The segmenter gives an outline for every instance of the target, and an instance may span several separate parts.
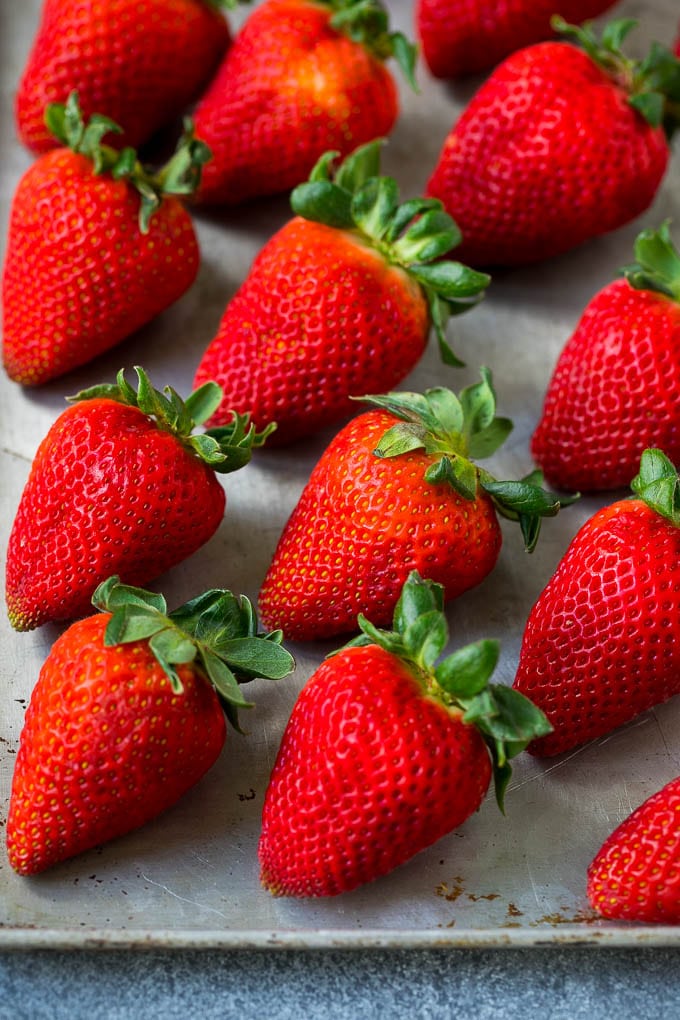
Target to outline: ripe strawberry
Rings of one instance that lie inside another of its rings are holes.
[[[548,38],[552,35],[550,20],[556,9],[555,0],[418,0],[416,7],[416,26],[424,58],[432,74],[439,78],[450,79],[487,70],[515,51]],[[561,16],[574,24],[599,15],[612,6],[615,0],[562,0],[558,5]]]
[[[549,729],[542,714],[509,687],[487,684],[498,658],[498,644],[487,639],[461,649],[436,664],[449,639],[441,587],[413,572],[408,578],[395,609],[392,632],[381,631],[361,617],[362,636],[322,664],[302,690],[287,725],[265,797],[259,852],[262,884],[275,895],[324,896],[340,894],[385,874],[463,823],[483,802],[493,771],[500,806],[511,770],[508,759],[521,752],[531,738]]]
[[[49,124],[66,146],[42,155],[21,178],[12,203],[7,249],[2,279],[4,364],[9,377],[25,385],[38,385],[65,373],[117,344],[178,299],[193,283],[199,266],[199,250],[191,218],[175,195],[186,194],[195,188],[203,161],[210,155],[188,132],[171,161],[153,177],[144,171],[129,148],[119,152],[101,144],[101,136],[117,126],[104,117],[94,116],[86,127],[73,94],[65,106],[55,105],[49,109]]]
[[[33,875],[67,858],[133,830],[171,806],[202,777],[218,758],[226,737],[224,713],[238,729],[238,707],[248,707],[238,684],[256,677],[281,678],[294,668],[290,655],[280,646],[281,634],[260,635],[250,602],[225,590],[211,590],[168,614],[164,596],[124,586],[114,576],[98,588],[92,601],[103,612],[72,624],[57,640],[44,663],[27,711],[14,770],[7,826],[7,845],[10,864],[20,875]]]
[[[680,778],[676,778],[646,800],[610,835],[596,855],[588,870],[587,881],[588,897],[593,908],[609,919],[666,924],[680,924]]]
[[[288,442],[353,412],[352,395],[392,388],[404,378],[421,357],[432,325],[436,331],[443,359],[450,364],[461,364],[445,342],[444,331],[448,314],[464,311],[478,301],[490,279],[456,262],[441,260],[460,239],[459,230],[437,201],[416,199],[399,204],[397,187],[392,177],[379,177],[380,141],[359,148],[331,174],[332,153],[324,154],[309,181],[295,189],[290,200],[296,214],[261,250],[241,287],[228,306],[219,327],[198,368],[195,385],[212,378],[224,388],[223,404],[212,421],[220,424],[232,410],[248,411],[256,423],[277,420],[277,442]]]
[[[168,387],[165,395],[152,388],[144,371],[138,367],[139,391],[128,384],[121,370],[116,384],[95,386],[71,399],[77,402],[59,416],[38,448],[14,521],[7,550],[6,595],[10,623],[22,632],[51,621],[68,620],[86,613],[96,586],[115,572],[129,584],[146,584],[193,553],[213,535],[223,519],[226,494],[214,474],[236,470],[248,462],[253,447],[262,444],[269,430],[258,434],[245,416],[236,416],[229,426],[193,436],[192,429],[207,418],[222,397],[218,386],[210,382],[183,401]]]
[[[626,59],[619,46],[634,21],[612,21],[605,29],[600,44],[589,28],[572,28],[558,19],[553,23],[582,48],[567,41],[546,42],[525,48],[506,59],[476,93],[447,138],[427,188],[428,194],[441,199],[462,230],[461,257],[474,264],[522,264],[554,256],[634,219],[653,202],[669,160],[668,137],[678,122],[677,102],[680,97],[680,62],[666,49],[656,44],[645,62]]]
[[[674,462],[680,462],[680,275],[680,255],[672,244],[667,223],[657,232],[646,230],[638,236],[635,246],[636,262],[622,270],[626,278],[611,283],[593,297],[559,358],[548,387],[542,415],[532,439],[532,454],[550,482],[560,488],[594,491],[628,486],[636,473],[642,452],[648,447],[661,447]]]
[[[660,450],[646,450],[641,458],[639,475],[631,482],[635,497],[619,500],[595,513],[578,532],[531,612],[525,629],[514,687],[532,699],[546,714],[553,726],[553,733],[531,745],[530,752],[537,755],[555,755],[603,735],[680,692],[680,574],[680,492],[676,469]]]
[[[502,540],[497,512],[520,522],[528,550],[535,546],[542,516],[556,514],[561,503],[538,487],[533,476],[520,482],[497,482],[470,459],[490,455],[504,440],[513,425],[506,419],[495,417],[495,398],[489,373],[483,368],[481,382],[462,390],[459,400],[451,391],[437,387],[424,395],[406,393],[366,398],[377,407],[353,419],[332,441],[317,464],[283,532],[261,588],[259,603],[262,618],[269,627],[281,627],[290,639],[317,640],[354,629],[358,613],[367,613],[378,626],[388,625],[408,574],[415,569],[443,586],[448,600],[480,583],[496,564]]]
[[[100,111],[124,127],[124,144],[136,147],[149,139],[154,132],[180,114],[204,89],[229,45],[230,35],[226,21],[219,12],[220,0],[146,0],[142,7],[137,0],[45,0],[33,45],[19,84],[14,107],[19,138],[35,152],[46,152],[56,144],[44,121],[45,106],[54,102],[65,102],[72,91],[78,92],[86,117]]]
[[[411,82],[416,50],[401,34],[389,32],[387,15],[379,0],[265,0],[247,20],[195,111],[196,134],[209,145],[213,155],[197,195],[205,203],[238,203],[255,196],[285,191],[305,180],[322,153],[334,148],[344,155],[358,145],[389,133],[398,115],[397,89],[384,60],[394,56]]]

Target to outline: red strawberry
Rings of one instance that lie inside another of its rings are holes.
[[[506,686],[487,684],[498,658],[497,642],[486,640],[464,647],[436,664],[448,641],[442,588],[414,572],[408,578],[395,609],[392,632],[381,631],[361,617],[362,636],[321,665],[301,691],[287,725],[265,797],[259,852],[262,882],[273,894],[305,897],[337,895],[384,875],[462,824],[483,802],[493,771],[500,806],[511,770],[508,759],[519,753],[532,737],[548,731],[546,720],[530,703]]]
[[[532,454],[550,482],[560,488],[596,491],[628,486],[637,471],[642,452],[648,447],[661,447],[674,462],[680,461],[680,255],[674,247],[666,224],[657,232],[645,231],[638,236],[635,247],[636,263],[624,268],[625,278],[609,284],[592,299],[560,356],[548,387],[542,414],[532,440]]]
[[[630,60],[622,55],[619,45],[634,21],[613,21],[606,27],[600,44],[590,30],[566,26],[558,19],[556,23],[584,49],[565,41],[540,43],[526,48],[506,59],[479,89],[448,136],[426,191],[441,200],[460,226],[463,236],[461,256],[474,264],[522,264],[554,256],[632,220],[650,205],[664,176],[669,157],[668,135],[677,123],[677,101],[680,97],[680,61],[658,44],[644,63]]]
[[[155,131],[179,115],[198,96],[208,82],[229,44],[230,36],[226,21],[217,9],[220,0],[147,0],[140,6],[138,0],[45,0],[38,29],[16,95],[16,120],[20,139],[35,152],[45,152],[56,144],[43,119],[46,105],[64,101],[76,89],[87,117],[99,110],[124,127],[124,144],[137,147],[150,138]]]
[[[593,908],[609,919],[666,924],[680,924],[680,778],[676,778],[646,800],[610,835],[596,855],[588,870],[587,883],[588,897]]]
[[[459,231],[437,201],[417,199],[400,204],[395,180],[379,176],[379,141],[359,148],[331,174],[332,152],[322,157],[309,182],[295,189],[290,201],[297,216],[276,233],[258,255],[244,283],[226,309],[217,334],[203,356],[196,375],[196,386],[211,378],[223,386],[224,400],[213,421],[220,424],[233,409],[250,413],[256,423],[277,420],[277,442],[288,442],[353,412],[352,395],[394,388],[421,358],[432,324],[437,334],[443,359],[450,364],[460,364],[445,342],[444,329],[449,313],[463,311],[477,302],[490,278],[455,262],[441,260],[460,239]]]
[[[50,621],[68,620],[87,612],[94,588],[112,574],[120,574],[126,583],[144,585],[192,554],[214,534],[223,518],[226,494],[214,474],[234,471],[248,462],[252,447],[262,444],[269,430],[257,434],[245,416],[235,416],[230,426],[193,436],[192,429],[206,419],[219,401],[222,393],[213,382],[196,391],[184,402],[168,387],[165,395],[152,388],[143,370],[138,368],[139,392],[127,383],[121,370],[116,384],[96,386],[71,398],[78,402],[59,416],[38,448],[15,518],[8,545],[6,571],[6,597],[10,622],[19,631],[29,630]]]
[[[631,482],[635,497],[617,501],[593,515],[574,537],[555,573],[531,610],[524,634],[514,687],[532,699],[548,715],[554,733],[532,744],[529,750],[536,755],[555,755],[606,734],[640,714],[680,692],[680,493],[677,471],[660,450],[646,450],[641,459],[639,475]]]
[[[399,112],[396,85],[384,61],[394,55],[412,82],[415,50],[400,33],[389,33],[387,14],[378,0],[265,0],[248,18],[207,91],[195,109],[196,134],[207,143],[214,155],[197,194],[202,202],[235,204],[251,197],[285,191],[305,180],[319,157],[332,148],[344,155],[360,144],[389,133]]]
[[[425,60],[432,74],[440,78],[454,78],[487,70],[515,51],[548,38],[552,35],[550,20],[557,6],[561,15],[570,22],[579,23],[599,15],[612,6],[615,0],[562,0],[558,5],[552,0],[418,0],[416,7],[416,26]]]
[[[366,612],[377,626],[388,625],[407,575],[414,569],[443,586],[448,600],[480,583],[495,565],[502,541],[497,512],[520,522],[528,549],[535,545],[542,515],[555,515],[561,504],[537,486],[532,477],[521,482],[497,482],[469,458],[489,456],[503,441],[513,425],[506,419],[495,417],[495,396],[488,371],[482,369],[482,382],[462,390],[459,400],[450,390],[433,389],[424,394],[392,394],[367,398],[378,407],[353,419],[332,441],[317,464],[283,532],[261,588],[259,606],[268,627],[281,627],[289,638],[300,640],[320,639],[355,629],[357,614]]]
[[[220,754],[226,735],[224,712],[238,729],[237,708],[247,706],[238,683],[258,677],[281,678],[292,670],[292,657],[279,644],[281,636],[259,634],[250,602],[225,590],[211,590],[169,614],[163,596],[120,585],[114,576],[95,591],[94,604],[104,612],[74,623],[56,641],[42,668],[27,711],[15,765],[7,824],[7,847],[11,866],[22,875],[32,875],[76,854],[135,829],[172,805],[205,774]]]
[[[189,133],[168,165],[153,178],[140,167],[132,150],[117,152],[101,144],[101,135],[117,127],[105,117],[94,116],[86,127],[82,121],[75,96],[64,106],[50,107],[49,123],[67,146],[42,155],[21,178],[13,200],[2,280],[4,365],[10,378],[25,385],[37,385],[66,373],[120,342],[179,298],[194,281],[199,265],[198,245],[190,216],[175,195],[189,193],[195,186],[208,153]]]

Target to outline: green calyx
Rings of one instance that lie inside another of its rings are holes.
[[[339,229],[352,231],[378,251],[387,262],[404,270],[419,284],[427,300],[432,324],[436,333],[442,358],[445,363],[459,367],[463,364],[449,347],[444,334],[449,316],[466,311],[480,301],[491,278],[460,263],[442,258],[461,242],[461,231],[437,198],[416,198],[400,203],[397,184],[392,177],[380,176],[380,151],[384,140],[378,139],[358,148],[334,169],[337,152],[327,152],[320,158],[307,181],[294,189],[291,195],[291,207],[298,216]]]
[[[594,32],[592,22],[585,22],[582,26],[569,25],[560,15],[554,15],[550,21],[553,29],[579,46],[628,93],[628,102],[653,127],[662,126],[669,139],[680,124],[680,61],[670,49],[654,41],[644,60],[637,60],[626,57],[622,51],[621,46],[626,36],[638,23],[633,19],[615,19],[606,25],[599,39]]]
[[[671,240],[668,220],[661,225],[658,231],[648,230],[642,231],[636,239],[634,248],[635,262],[622,267],[621,271],[631,286],[637,289],[654,291],[665,295],[680,303],[680,254]]]
[[[362,614],[357,618],[362,633],[345,647],[359,647],[375,644],[413,666],[427,694],[448,706],[462,710],[464,722],[475,725],[484,738],[492,758],[497,802],[502,811],[505,791],[511,774],[510,760],[526,748],[531,741],[550,732],[552,728],[544,714],[528,699],[513,688],[488,683],[498,661],[499,645],[495,640],[485,639],[466,646],[440,660],[449,639],[448,625],[443,609],[443,587],[433,581],[421,578],[417,571],[412,571],[405,583],[393,615],[393,631],[376,629]]]
[[[128,406],[135,407],[154,420],[158,427],[173,434],[181,444],[218,473],[225,474],[239,469],[250,461],[253,448],[261,447],[276,426],[271,423],[258,433],[247,414],[234,413],[229,424],[197,434],[192,433],[195,427],[204,423],[217,410],[224,392],[216,382],[207,382],[193,392],[184,400],[169,386],[162,392],[152,387],[145,370],[135,365],[138,382],[137,390],[125,380],[124,368],[120,370],[115,384],[100,384],[86,389],[67,399],[70,403],[106,398]]]
[[[467,387],[457,396],[450,390],[442,387],[430,389],[423,394],[405,392],[366,396],[359,398],[387,411],[401,420],[382,436],[373,454],[385,458],[396,457],[418,448],[436,458],[425,472],[425,480],[434,485],[449,484],[462,498],[476,500],[480,488],[490,496],[496,509],[502,516],[519,523],[527,552],[533,551],[537,542],[543,517],[555,516],[561,507],[576,500],[576,496],[558,498],[541,487],[542,475],[538,470],[517,481],[499,481],[476,464],[474,460],[490,456],[503,444],[513,427],[509,419],[496,416],[496,398],[490,370],[481,368],[481,382]]]
[[[415,69],[417,58],[417,48],[403,33],[390,31],[388,11],[379,0],[315,0],[332,11],[330,23],[335,30],[344,34],[353,41],[362,45],[380,60],[395,59],[410,86],[418,92],[415,77]]]
[[[134,149],[127,147],[119,151],[101,141],[109,133],[122,133],[122,128],[106,116],[94,113],[87,123],[83,120],[76,91],[70,93],[67,103],[50,103],[46,109],[45,120],[48,128],[61,143],[92,161],[95,175],[109,174],[114,180],[127,180],[140,194],[139,226],[142,233],[148,233],[151,218],[166,195],[192,195],[199,185],[203,166],[211,157],[210,148],[194,136],[193,125],[189,119],[185,119],[184,132],[173,155],[167,163],[153,174],[141,165]]]
[[[641,457],[639,473],[631,482],[631,488],[635,496],[645,502],[649,507],[676,526],[680,528],[680,480],[676,468],[665,454],[660,449],[650,448],[644,451]]]
[[[168,614],[166,600],[162,595],[122,584],[116,575],[99,584],[92,597],[92,603],[98,609],[112,614],[105,631],[104,644],[108,647],[144,640],[169,679],[172,691],[181,695],[183,688],[176,666],[194,663],[219,694],[226,716],[234,727],[239,730],[238,709],[253,706],[243,698],[240,685],[256,678],[281,679],[291,673],[295,667],[294,658],[281,646],[282,632],[260,633],[255,612],[249,600],[226,589],[209,590]]]

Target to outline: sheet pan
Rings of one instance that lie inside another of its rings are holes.
[[[333,644],[290,645],[298,664],[294,676],[276,684],[255,683],[248,689],[257,707],[246,719],[247,736],[231,734],[218,765],[175,807],[143,829],[30,880],[14,876],[0,852],[0,948],[113,946],[266,947],[484,946],[680,944],[678,929],[607,923],[594,917],[585,898],[585,869],[604,838],[635,806],[680,772],[680,698],[649,712],[608,737],[555,760],[537,761],[525,755],[517,761],[503,817],[490,796],[467,824],[384,879],[344,897],[319,902],[275,900],[259,887],[256,850],[263,795],[282,731],[299,689]],[[680,216],[680,152],[675,158],[653,207],[635,223],[542,266],[497,273],[484,304],[451,324],[450,336],[468,368],[442,370],[434,343],[402,388],[423,389],[446,379],[455,390],[477,378],[480,364],[493,368],[500,412],[515,419],[515,432],[489,466],[503,477],[519,476],[531,467],[528,444],[553,364],[585,304],[630,258],[637,231]],[[4,555],[9,528],[37,445],[64,406],[64,396],[141,362],[155,382],[188,394],[197,364],[227,304],[262,244],[290,215],[283,198],[196,219],[204,261],[196,285],[169,311],[114,350],[69,376],[30,392],[0,377],[0,547]],[[247,469],[226,478],[227,512],[218,533],[201,551],[158,581],[172,607],[210,586],[226,586],[255,598],[279,534],[315,462],[335,430],[330,428],[304,445],[258,453]],[[537,551],[528,557],[513,526],[507,526],[498,568],[481,586],[450,605],[451,649],[481,636],[499,637],[503,649],[496,679],[512,684],[526,615],[576,530],[610,496],[586,499],[545,524]],[[480,79],[453,86],[435,82],[420,68],[418,96],[401,87],[402,117],[384,153],[384,168],[398,179],[404,196],[420,195],[444,138]],[[61,628],[49,626],[28,634],[13,634],[3,612],[0,624],[0,819],[4,829],[10,780],[24,711],[42,662]],[[38,16],[39,0],[1,4],[0,219],[3,241],[12,191],[31,158],[15,139],[11,113],[12,96]],[[622,0],[613,13],[640,19],[630,45],[643,53],[652,37],[669,43],[677,25],[677,0]],[[394,24],[411,33],[411,6],[403,0],[390,0]]]

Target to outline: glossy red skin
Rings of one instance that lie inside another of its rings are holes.
[[[140,195],[127,181],[114,181],[109,174],[94,175],[92,161],[63,147],[40,156],[20,180],[12,204],[5,260],[2,277],[4,366],[10,378],[26,386],[40,385],[81,365],[120,342],[177,300],[193,283],[199,266],[199,250],[190,215],[176,198],[166,197],[151,218],[148,233],[143,234],[138,226]]]
[[[416,27],[424,58],[431,73],[436,77],[446,79],[486,71],[517,50],[553,36],[550,20],[557,10],[569,24],[578,24],[587,19],[596,17],[612,6],[616,0],[562,0],[556,5],[555,0],[418,0],[416,7]]]
[[[680,588],[677,565],[680,560],[680,529],[636,498],[616,502],[596,513],[578,532],[531,612],[525,629],[514,686],[546,713],[554,732],[531,743],[528,749],[533,755],[556,755],[604,735],[680,692]]]
[[[182,446],[175,437],[137,409],[106,399],[94,399],[75,404],[60,415],[39,447],[14,520],[7,551],[6,596],[10,621],[18,630],[28,630],[51,621],[69,620],[92,611],[90,597],[99,583],[117,573],[124,583],[142,587],[193,553],[215,533],[223,517],[226,496],[212,468]]]
[[[481,582],[495,566],[501,546],[501,532],[492,502],[482,491],[473,502],[462,498],[449,486],[428,484],[423,474],[435,458],[418,450],[393,458],[378,458],[372,453],[384,433],[398,420],[383,410],[372,410],[353,419],[331,442],[317,464],[283,532],[261,588],[259,600],[261,619],[269,629],[281,628],[290,640],[315,640],[355,631],[357,615],[362,612],[377,626],[389,626],[404,582],[412,570],[444,586],[445,599],[452,599]]]
[[[73,624],[54,644],[42,669],[27,709],[14,771],[7,824],[7,848],[11,866],[21,875],[36,874],[67,858],[134,830],[172,805],[203,776],[218,758],[226,738],[225,718],[213,687],[191,666],[177,667],[184,691],[174,695],[168,679],[144,641],[104,648],[104,633],[110,614],[99,614]]]
[[[196,374],[195,386],[214,379],[224,390],[223,401],[210,424],[225,424],[234,411],[249,412],[259,429],[275,420],[278,426],[272,441],[281,444],[310,433],[357,410],[351,396],[392,390],[413,368],[425,350],[430,326],[428,307],[420,286],[402,270],[387,263],[374,249],[360,242],[357,235],[296,217],[283,227],[261,250],[243,284],[227,307],[216,336],[204,354]]]
[[[397,86],[383,62],[365,48],[329,26],[332,11],[325,5],[296,0],[265,0],[248,18],[206,92],[198,104],[194,116],[197,135],[210,146],[214,158],[205,166],[197,198],[202,202],[233,204],[255,196],[285,191],[307,179],[317,159],[329,149],[345,155],[361,144],[390,133],[398,113]]]
[[[31,50],[17,89],[15,112],[19,138],[35,152],[44,152],[59,144],[45,126],[44,115],[48,102],[65,102],[72,90],[78,91],[80,105],[86,119],[95,113],[106,115],[125,130],[115,145],[138,147],[160,128],[180,115],[203,90],[230,43],[230,34],[225,18],[201,0],[116,0],[46,0]]]
[[[474,726],[462,722],[462,713],[426,696],[422,684],[407,665],[377,646],[346,650],[324,662],[303,688],[287,725],[265,797],[259,851],[262,883],[275,895],[314,897],[338,895],[385,874],[463,823],[480,806],[491,780],[491,764],[484,740]]]
[[[638,472],[641,453],[648,448],[661,448],[674,464],[680,461],[680,303],[656,292],[635,289],[623,278],[608,285],[592,299],[560,356],[547,389],[542,415],[531,441],[532,456],[543,470],[547,481],[562,491],[594,491],[627,487]]]
[[[664,924],[680,924],[680,778],[676,778],[650,797],[622,822],[604,843],[588,869],[587,892],[592,907],[609,919]]]
[[[634,219],[650,205],[665,173],[670,151],[662,128],[653,128],[627,103],[627,94],[582,51],[566,42],[546,42],[525,48],[504,60],[475,94],[444,143],[440,157],[426,189],[429,195],[440,198],[463,232],[463,241],[456,254],[461,261],[479,265],[516,265],[545,259],[569,250],[595,236],[611,231]]]

